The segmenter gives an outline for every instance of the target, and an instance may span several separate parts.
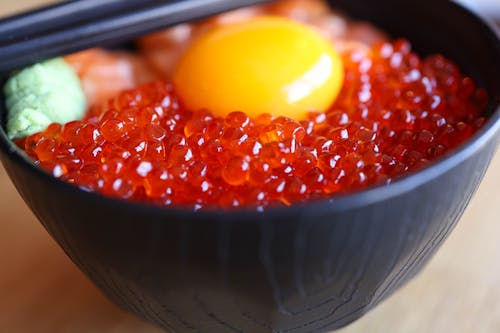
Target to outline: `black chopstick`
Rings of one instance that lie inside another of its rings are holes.
[[[1,38],[0,49],[0,73],[18,68],[46,59],[57,56],[64,55],[91,47],[117,44],[156,30],[185,22],[202,18],[230,10],[259,3],[270,2],[268,0],[179,0],[177,1],[155,1],[161,4],[150,4],[139,9],[117,11],[112,15],[100,15],[96,18],[65,25],[64,29],[54,29],[32,36],[20,36],[6,40]],[[0,32],[3,27],[0,23]],[[39,10],[36,14],[41,15]],[[13,25],[11,20],[9,25]],[[68,18],[63,15],[64,19]]]
[[[8,40],[13,40],[17,38],[28,38],[58,29],[64,29],[66,25],[76,24],[106,16],[112,16],[121,12],[138,10],[153,5],[159,5],[167,1],[161,0],[74,0],[72,1],[67,1],[10,17],[0,21],[0,31],[3,37],[0,40],[0,45],[4,43]]]

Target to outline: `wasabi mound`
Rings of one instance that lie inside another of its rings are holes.
[[[78,77],[70,66],[61,58],[56,58],[42,63],[36,64],[17,73],[8,80],[4,88],[7,111],[7,133],[10,139],[22,138],[44,130],[52,123],[65,123],[83,118],[86,108],[86,100]]]

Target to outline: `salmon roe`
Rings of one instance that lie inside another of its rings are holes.
[[[456,65],[439,55],[422,59],[412,52],[408,41],[398,40],[392,43],[382,42],[366,51],[355,50],[344,54],[345,76],[344,88],[334,105],[327,113],[310,113],[308,120],[298,121],[282,117],[274,118],[265,114],[251,120],[244,112],[234,112],[223,118],[216,118],[207,110],[193,112],[183,108],[170,83],[155,82],[125,92],[104,104],[91,109],[86,119],[63,125],[53,124],[45,131],[26,138],[23,143],[26,151],[40,166],[54,175],[87,191],[95,191],[108,196],[169,206],[186,206],[196,209],[250,207],[261,210],[270,205],[286,205],[357,190],[376,184],[387,184],[403,174],[421,168],[471,137],[486,120],[479,114],[487,105],[486,91],[477,88],[472,79],[461,75]]]

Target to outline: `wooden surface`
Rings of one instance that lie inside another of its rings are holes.
[[[440,333],[444,332],[465,333],[477,332],[486,333],[500,333],[500,152],[490,168],[483,183],[457,228],[431,263],[418,277],[387,301],[363,318],[339,333]],[[150,326],[121,311],[104,298],[88,280],[76,268],[43,229],[22,201],[0,166],[0,333],[86,333],[90,332],[133,333],[161,333],[158,329]],[[47,3],[51,0],[20,0],[15,1],[0,1],[0,14],[43,2]]]

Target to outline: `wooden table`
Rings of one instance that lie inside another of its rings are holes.
[[[483,183],[457,228],[431,263],[419,276],[391,298],[359,321],[339,332],[344,333],[440,333],[444,332],[465,333],[477,332],[486,333],[500,333],[500,234],[500,152],[490,168]],[[95,287],[75,267],[43,229],[22,201],[0,166],[0,333],[86,333],[90,332],[127,333],[161,333],[158,329],[150,326],[121,311],[103,297]],[[0,0],[0,13],[44,2],[54,2],[50,0],[20,0],[16,2]]]

